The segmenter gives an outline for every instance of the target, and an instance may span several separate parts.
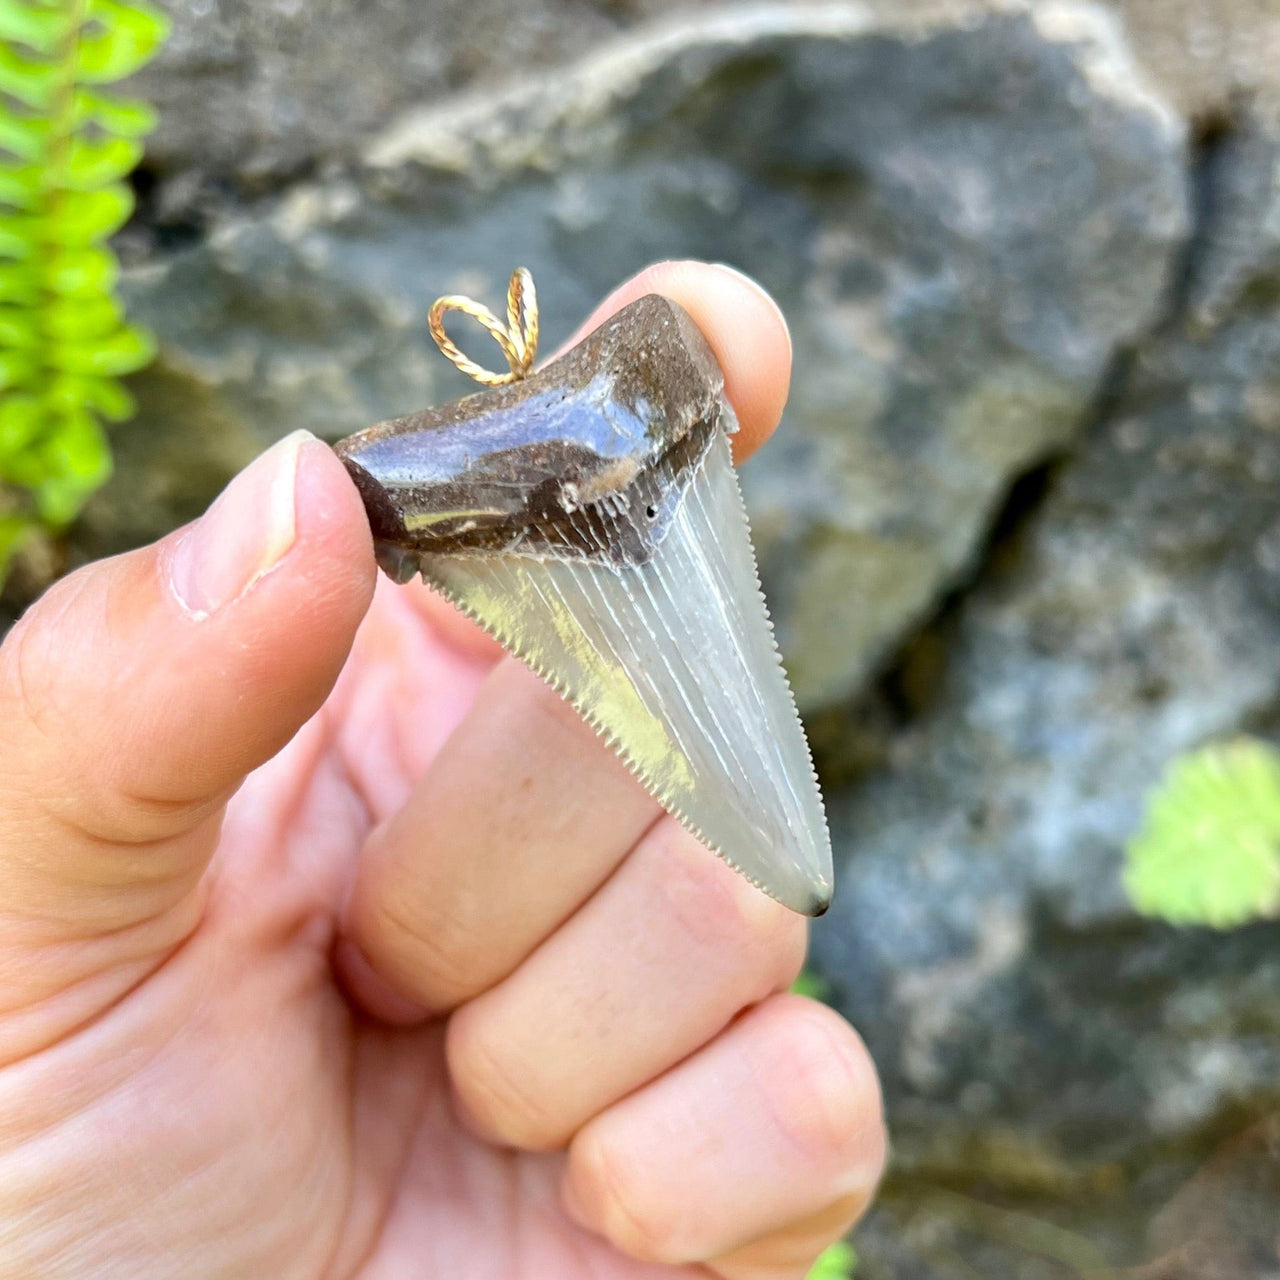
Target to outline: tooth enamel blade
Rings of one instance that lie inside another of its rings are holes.
[[[796,911],[815,916],[826,909],[832,890],[832,859],[827,827],[811,758],[761,596],[745,513],[725,433],[717,428],[660,543],[645,563],[624,565],[581,559],[504,555],[419,555],[423,576],[556,689],[604,737],[648,790],[694,835],[767,893]]]

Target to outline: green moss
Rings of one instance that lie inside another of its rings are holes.
[[[125,180],[142,155],[142,137],[155,126],[155,114],[147,104],[117,96],[103,89],[139,69],[152,57],[168,33],[168,19],[142,0],[0,0],[0,582],[11,555],[31,531],[41,526],[57,531],[73,520],[86,499],[111,473],[111,455],[102,424],[131,416],[134,402],[118,379],[148,363],[155,350],[150,334],[126,322],[115,292],[119,264],[105,243],[130,217],[135,200]]]

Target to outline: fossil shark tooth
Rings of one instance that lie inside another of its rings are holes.
[[[831,846],[811,757],[779,657],[759,584],[728,437],[738,426],[723,392],[723,374],[702,334],[678,304],[652,294],[626,307],[563,357],[527,379],[359,432],[336,447],[364,498],[382,567],[399,582],[420,574],[555,688],[597,730],[662,806],[729,864],[789,908],[814,916],[826,910],[832,890]]]

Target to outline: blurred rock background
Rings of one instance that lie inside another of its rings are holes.
[[[198,513],[231,473],[270,440],[301,424],[331,436],[466,391],[428,340],[425,308],[437,293],[463,291],[496,303],[517,262],[535,271],[550,350],[616,280],[653,259],[689,255],[731,262],[760,278],[787,310],[797,347],[793,404],[777,439],[745,473],[767,587],[827,787],[841,868],[836,907],[815,933],[814,966],[870,1042],[884,1073],[897,1159],[880,1207],[859,1236],[860,1277],[917,1280],[1101,1275],[1160,1256],[1146,1279],[1280,1276],[1280,1151],[1237,1137],[1280,1107],[1280,951],[1274,926],[1217,934],[1140,921],[1123,900],[1119,861],[1147,791],[1171,757],[1212,737],[1280,732],[1280,4],[1273,0],[1169,0],[731,5],[660,0],[174,0],[175,37],[137,86],[161,107],[162,125],[139,179],[140,213],[121,240],[133,312],[161,336],[161,360],[135,382],[143,411],[116,434],[117,470],[64,549],[70,564],[147,540]],[[35,558],[9,588],[11,612],[49,569]],[[1185,1210],[1157,1215],[1181,1187]]]

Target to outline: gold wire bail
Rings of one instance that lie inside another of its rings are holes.
[[[431,334],[442,353],[463,372],[485,386],[496,387],[522,380],[531,372],[536,355],[539,335],[539,316],[536,292],[531,274],[528,269],[519,266],[509,279],[506,324],[484,305],[462,295],[447,295],[436,299],[429,312],[428,323]],[[494,338],[507,360],[509,368],[505,373],[492,372],[468,358],[447,335],[443,322],[444,314],[454,309],[477,321]]]

